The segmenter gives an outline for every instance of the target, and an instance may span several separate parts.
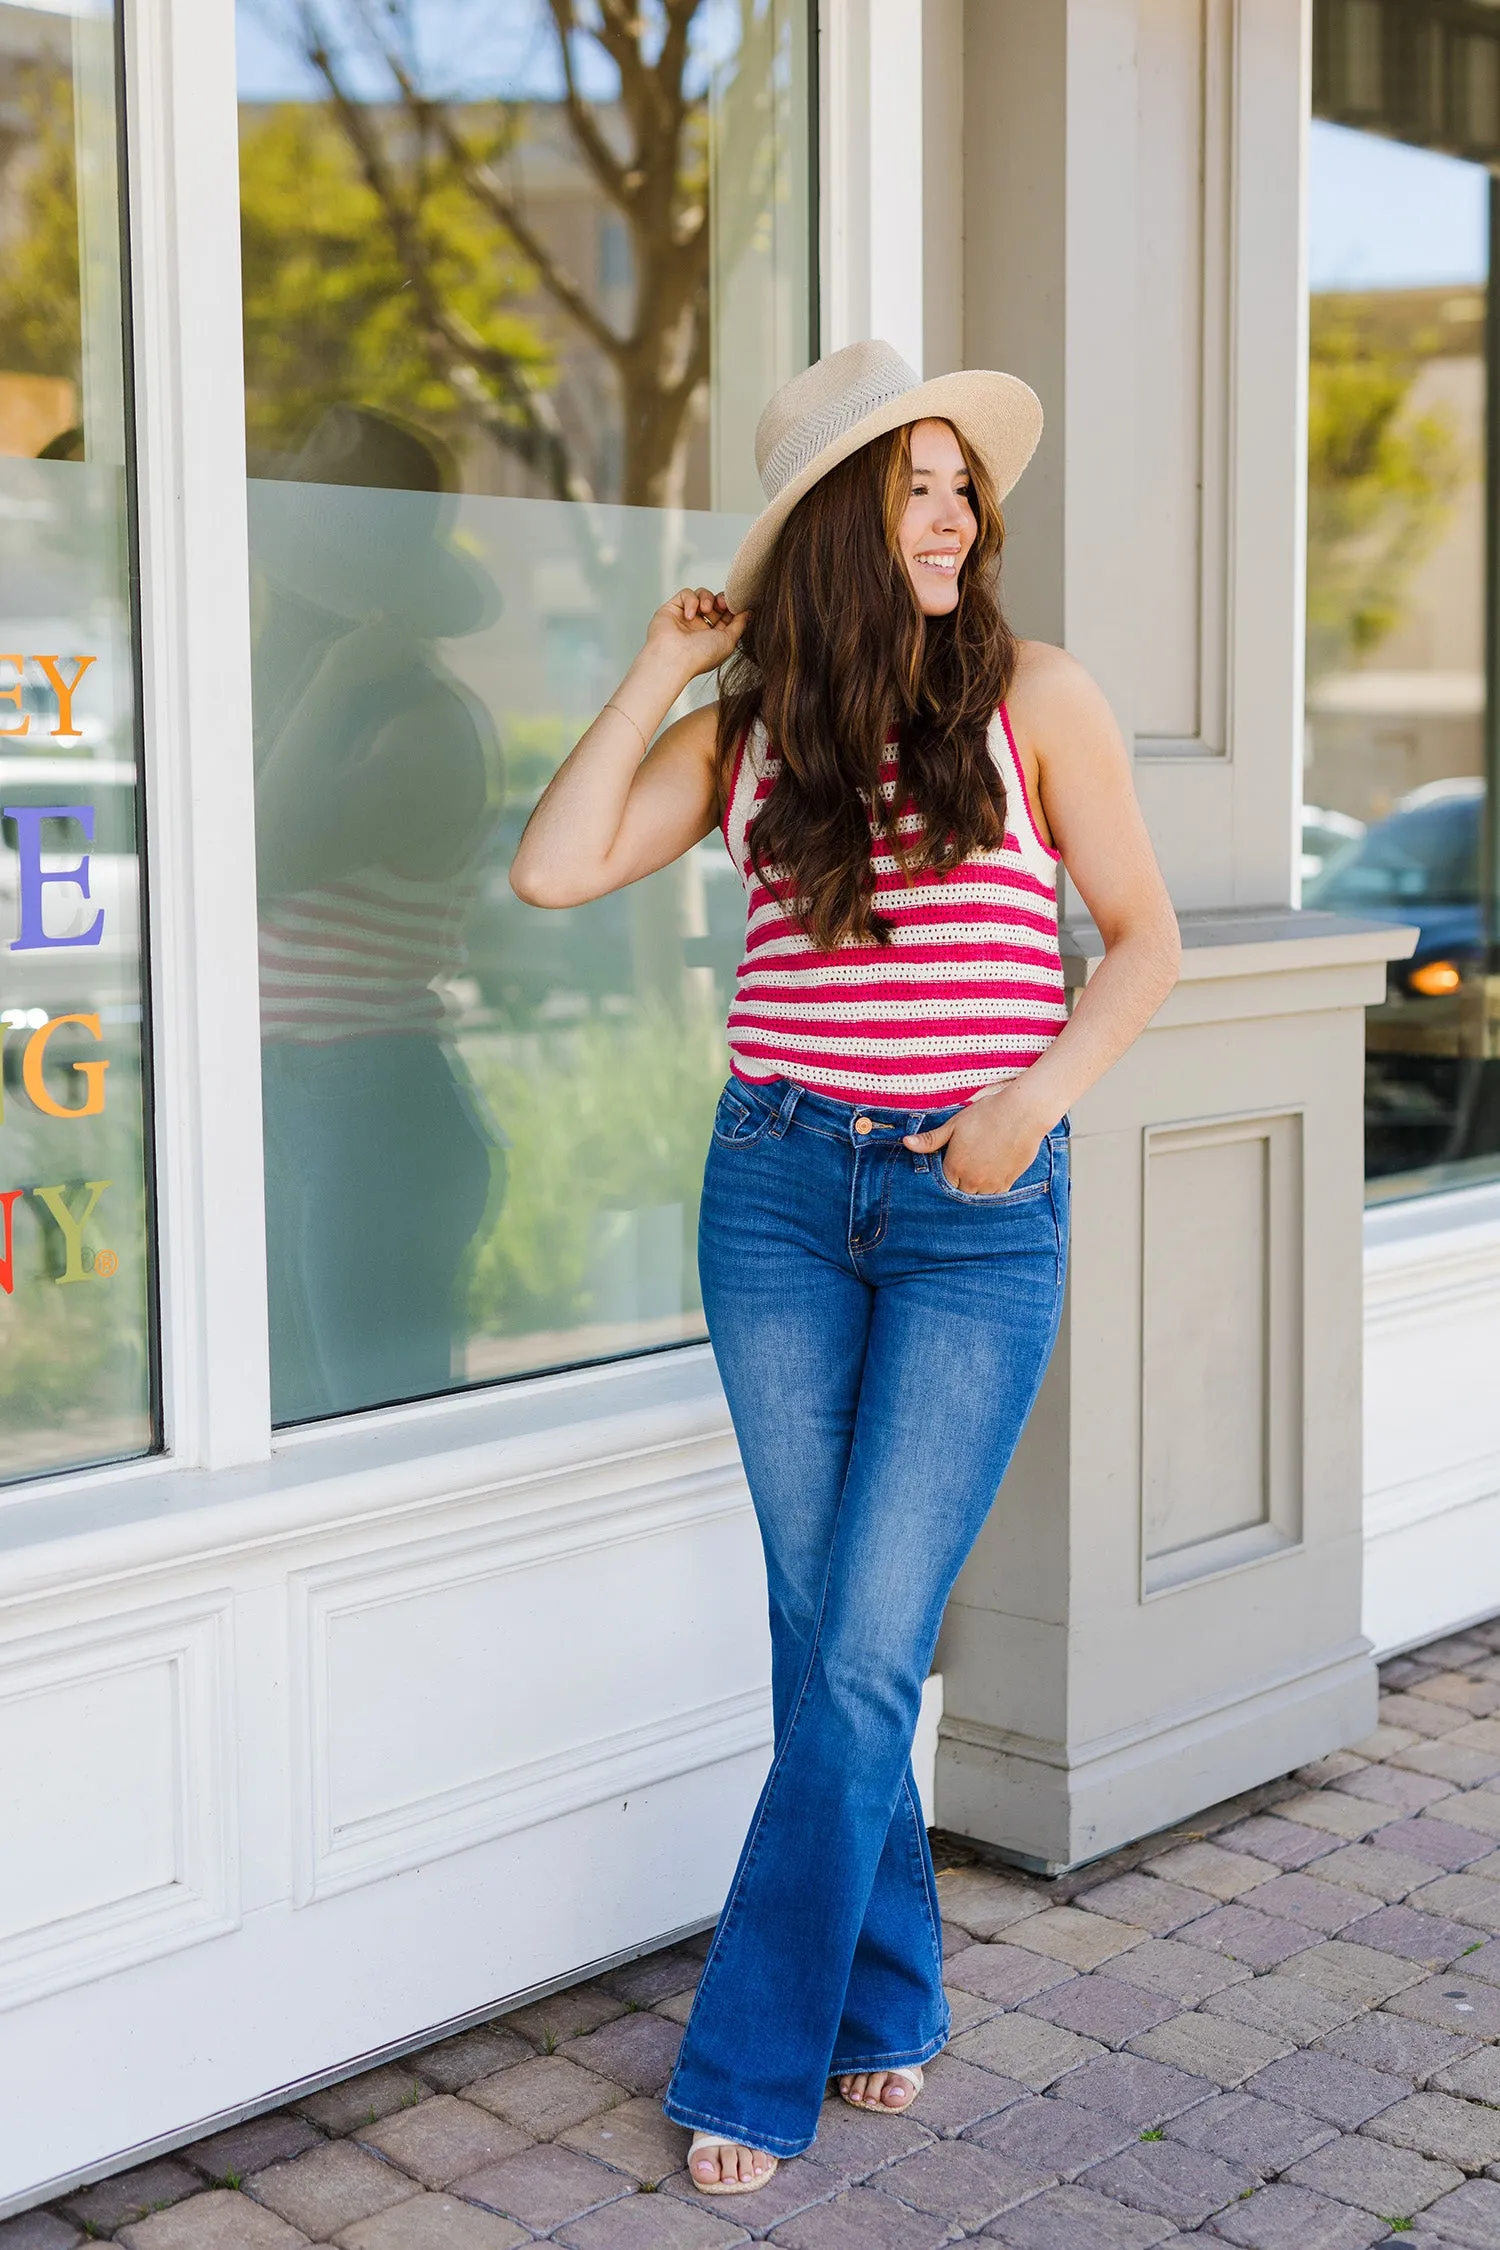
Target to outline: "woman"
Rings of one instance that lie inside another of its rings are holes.
[[[1128,757],[1102,694],[1062,650],[1012,638],[997,603],[1001,500],[1035,449],[1041,410],[1028,388],[1005,374],[967,373],[922,383],[887,345],[863,343],[823,360],[776,394],[756,435],[769,502],[735,556],[725,595],[687,589],[655,613],[641,655],[539,802],[511,871],[518,894],[537,905],[567,906],[647,875],[721,825],[748,889],[748,938],[728,1025],[733,1074],[719,1104],[704,1184],[699,1247],[704,1305],[765,1545],[773,1648],[774,1758],[702,1977],[665,2108],[694,2131],[689,2173],[704,2193],[746,2193],[811,2144],[829,2074],[854,2106],[889,2114],[909,2108],[947,2034],[937,1896],[908,1756],[945,1600],[987,1513],[1040,1384],[1056,1333],[1067,1244],[1067,1109],[1132,1043],[1175,981],[1177,929],[1134,796]],[[1105,937],[1106,957],[1067,1018],[1058,943],[1056,873],[1059,857]],[[722,699],[651,737],[692,677],[723,664]]]

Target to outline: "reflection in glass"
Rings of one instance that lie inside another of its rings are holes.
[[[1367,1014],[1366,1165],[1373,1197],[1453,1185],[1500,1172],[1500,983],[1490,974],[1492,941],[1484,910],[1487,725],[1485,476],[1490,393],[1484,248],[1488,174],[1479,166],[1336,125],[1314,125],[1308,537],[1307,720],[1303,856],[1304,904],[1416,926],[1420,933],[1412,959],[1391,964],[1386,1000]]]
[[[698,1177],[724,1063],[721,1024],[740,934],[735,875],[717,840],[628,893],[558,915],[521,906],[505,868],[539,790],[622,673],[656,605],[681,583],[718,583],[758,497],[751,436],[764,397],[810,356],[807,0],[678,0],[600,15],[560,0],[405,0],[376,12],[353,0],[240,0],[241,159],[274,1414],[286,1422],[702,1336],[694,1250]]]
[[[0,748],[0,1477],[12,1478],[144,1451],[154,1438],[137,828],[137,773],[124,399],[115,16],[104,0],[27,8],[0,4]]]

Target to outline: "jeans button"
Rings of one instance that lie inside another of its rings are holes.
[[[866,1116],[859,1116],[853,1122],[853,1129],[856,1134],[863,1136],[868,1135],[873,1129],[873,1121]]]

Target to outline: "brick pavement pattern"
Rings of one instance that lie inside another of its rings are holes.
[[[912,2113],[881,2120],[829,2099],[814,2148],[753,2197],[707,2201],[683,2168],[688,2139],[658,2108],[708,1941],[682,1943],[470,2029],[0,2224],[0,2250],[71,2250],[105,2239],[131,2250],[505,2250],[540,2241],[568,2250],[706,2250],[763,2239],[785,2250],[931,2250],[965,2240],[1028,2250],[1131,2250],[1197,2241],[1207,2250],[1357,2250],[1407,2237],[1422,2250],[1500,2250],[1500,1708],[1500,1618],[1393,1660],[1383,1668],[1381,1724],[1368,1740],[1066,1877],[1047,1882],[997,1866],[957,1841],[935,1838],[954,2032]]]

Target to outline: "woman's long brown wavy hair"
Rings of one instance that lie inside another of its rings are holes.
[[[965,458],[978,534],[960,573],[958,602],[951,614],[929,618],[920,610],[899,545],[899,530],[911,487],[910,425],[876,439],[830,471],[797,503],[776,541],[745,633],[724,671],[719,712],[720,790],[727,792],[738,747],[757,718],[781,762],[776,781],[749,830],[748,849],[756,873],[788,906],[817,947],[889,941],[891,922],[876,909],[871,830],[904,872],[949,873],[978,848],[998,846],[1005,832],[1006,796],[986,732],[1014,674],[1018,647],[999,606],[997,582],[1004,527],[996,497],[978,455],[954,429]],[[899,740],[898,788],[887,803],[877,790],[883,749],[893,728]],[[922,816],[920,832],[901,836],[896,822],[908,803]]]

